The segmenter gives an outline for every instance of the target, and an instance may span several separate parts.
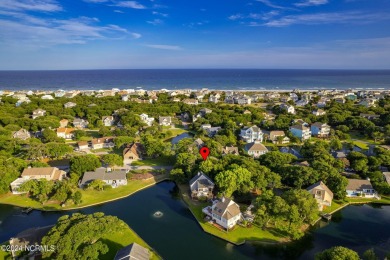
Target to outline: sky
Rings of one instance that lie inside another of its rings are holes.
[[[390,0],[204,0],[144,0],[134,1],[110,0],[0,0],[0,70],[125,69],[170,68],[219,68],[316,69],[390,69]]]

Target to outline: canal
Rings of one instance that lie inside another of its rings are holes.
[[[297,242],[286,245],[264,245],[257,243],[247,243],[241,246],[236,246],[214,237],[203,232],[194,218],[183,202],[178,197],[178,193],[174,183],[166,181],[139,192],[129,197],[102,205],[68,212],[46,212],[34,211],[28,215],[21,214],[21,208],[5,205],[0,205],[0,241],[4,241],[21,231],[36,226],[43,226],[54,224],[61,215],[77,212],[85,213],[102,212],[108,215],[114,215],[125,221],[134,230],[165,259],[290,259],[312,259],[316,253],[332,246],[339,245],[346,246],[361,253],[372,247],[376,250],[383,259],[386,251],[390,251],[390,206],[374,207],[368,205],[350,206],[335,214],[331,222],[326,224],[322,221],[318,225],[322,228],[316,228],[308,235]],[[164,215],[159,218],[152,216],[157,211],[161,211]]]

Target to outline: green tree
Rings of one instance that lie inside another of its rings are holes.
[[[107,155],[103,155],[101,158],[103,162],[104,163],[111,167],[116,166],[123,166],[123,157],[116,154],[105,154]]]
[[[84,172],[89,171],[93,171],[97,168],[101,167],[101,163],[98,157],[92,154],[87,154],[89,155],[78,156],[72,157],[70,160],[70,168],[71,172],[75,173],[79,178]]]
[[[363,260],[379,260],[379,258],[377,257],[373,248],[366,250],[363,254]]]
[[[177,169],[172,169],[170,172],[170,178],[174,181],[178,183],[185,183],[187,180],[186,176],[182,169],[180,168],[175,168]]]
[[[73,148],[67,144],[64,144],[52,142],[46,145],[48,155],[55,158],[61,158],[73,152]]]
[[[79,205],[82,201],[82,193],[80,191],[76,191],[73,196],[73,200],[76,205]]]
[[[74,138],[74,140],[80,140],[81,138],[86,136],[86,132],[82,130],[76,130],[73,132]]]
[[[104,181],[97,179],[95,180],[94,180],[88,184],[88,189],[93,189],[97,190],[102,191],[104,187],[107,184]]]
[[[338,246],[328,249],[323,251],[323,252],[316,254],[315,259],[318,260],[360,260],[359,255],[354,251],[350,249],[344,247]]]

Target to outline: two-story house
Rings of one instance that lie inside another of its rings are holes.
[[[376,197],[378,196],[371,183],[370,180],[352,179],[348,179],[348,184],[346,188],[347,197],[366,197],[371,198]]]
[[[237,203],[236,203],[232,200],[231,199],[222,197],[221,199],[214,202],[211,208],[211,217],[213,221],[227,230],[228,230],[234,227],[237,223],[239,221],[242,219],[242,215],[239,207]]]
[[[76,130],[73,128],[63,128],[59,127],[61,128],[57,128],[57,136],[65,139],[72,139],[74,137],[74,133],[72,133]]]
[[[46,110],[41,109],[37,109],[33,111],[32,115],[32,119],[35,119],[42,116],[45,116],[46,112]]]
[[[296,112],[294,106],[285,104],[281,104],[280,107],[281,109],[287,111],[287,113],[291,114],[295,114]]]
[[[171,126],[172,122],[172,120],[170,116],[160,116],[159,119],[159,125],[166,126]]]
[[[190,188],[191,192],[191,197],[194,198],[207,198],[209,199],[213,197],[212,193],[215,185],[211,179],[208,176],[201,172],[197,172],[199,173],[191,179],[189,183]]]
[[[329,125],[325,123],[315,122],[317,123],[312,124],[311,127],[311,131],[313,136],[321,137],[322,138],[329,137],[330,131],[331,129]]]
[[[64,108],[72,108],[76,106],[77,106],[77,104],[73,102],[68,102],[64,104]]]
[[[254,141],[254,142],[246,144],[244,147],[244,149],[248,154],[249,155],[255,158],[257,158],[264,154],[268,152],[268,150],[264,145],[259,142],[261,141]]]
[[[269,136],[269,140],[273,142],[271,143],[278,144],[286,144],[290,142],[290,138],[289,138],[286,136],[284,131],[278,131],[274,130],[276,131],[270,131]]]
[[[263,132],[259,127],[255,126],[251,126],[251,127],[248,126],[241,129],[240,133],[240,137],[246,142],[248,143],[256,141],[258,141],[262,142],[263,140],[264,133]]]
[[[293,135],[303,141],[311,138],[311,132],[310,128],[304,125],[300,125],[298,124],[290,127],[290,131],[292,134]]]
[[[103,116],[102,118],[102,122],[104,126],[113,126],[115,122],[115,120],[113,116]]]
[[[152,125],[155,119],[152,117],[150,117],[146,114],[144,113],[140,115],[141,120],[147,125],[150,126]]]
[[[89,123],[87,122],[89,121],[79,118],[75,118],[72,123],[74,127],[79,129],[86,128],[87,128]]]
[[[310,186],[306,189],[309,193],[311,193],[318,203],[319,209],[321,211],[322,211],[325,205],[326,208],[326,206],[330,207],[333,199],[333,192],[321,181],[318,182]]]

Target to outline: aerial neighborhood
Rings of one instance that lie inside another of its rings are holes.
[[[173,181],[178,185],[181,196],[204,231],[234,243],[251,238],[260,239],[265,233],[277,241],[298,239],[304,235],[306,227],[348,204],[373,202],[390,203],[390,116],[390,91],[337,90],[253,92],[197,90],[159,90],[153,91],[112,89],[101,91],[1,91],[1,153],[0,158],[3,165],[0,202],[15,204],[16,198],[25,198],[21,206],[42,209],[49,206],[58,210],[78,208],[130,195],[137,190],[165,180]],[[138,251],[147,257],[148,253],[136,243],[117,253],[117,258],[123,254],[131,254]],[[201,157],[199,150],[205,146],[210,150],[207,159]],[[291,219],[288,212],[296,212],[302,218]],[[283,237],[272,235],[275,230],[285,232]]]

